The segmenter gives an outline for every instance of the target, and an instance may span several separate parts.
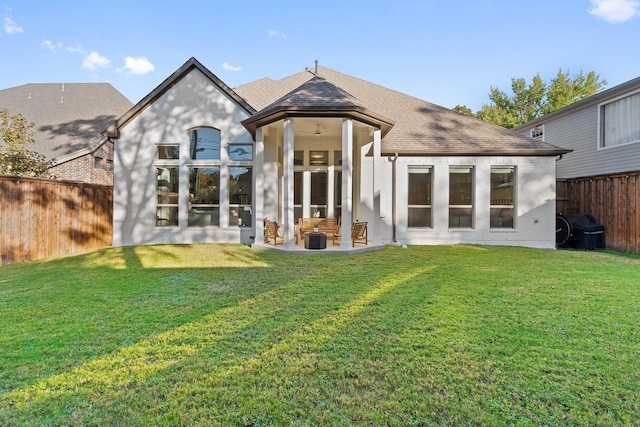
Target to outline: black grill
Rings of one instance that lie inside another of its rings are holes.
[[[571,247],[579,249],[600,249],[605,248],[604,233],[604,226],[597,223],[593,216],[586,214],[579,215],[559,214],[556,219],[556,242],[559,247]]]

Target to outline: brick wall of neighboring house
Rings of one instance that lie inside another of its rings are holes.
[[[87,183],[107,185],[113,185],[113,143],[108,141],[99,146],[94,152],[85,155],[57,165],[49,169],[51,173],[57,179],[61,180],[78,181]]]

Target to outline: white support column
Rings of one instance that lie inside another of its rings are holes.
[[[375,129],[373,136],[373,221],[371,233],[373,244],[380,244],[380,198],[382,174],[381,147],[381,129]]]
[[[328,176],[327,177],[327,185],[328,189],[327,194],[328,195],[327,202],[327,218],[335,218],[335,213],[334,209],[335,205],[335,175],[334,166],[330,165],[327,172]]]
[[[284,184],[283,199],[283,205],[284,241],[285,246],[294,246],[294,202],[293,198],[294,186],[294,125],[292,119],[286,118],[284,121],[284,136],[283,159],[283,180]]]
[[[253,226],[255,237],[255,244],[264,244],[264,226],[263,222],[264,214],[264,175],[263,171],[264,159],[264,148],[263,129],[259,127],[256,131],[254,157],[253,169],[254,174],[253,197]]]
[[[353,122],[350,118],[342,121],[342,206],[341,241],[340,243],[341,247],[351,247],[351,232],[353,204]]]

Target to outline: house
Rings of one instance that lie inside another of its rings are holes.
[[[105,131],[105,135],[115,143],[114,206],[114,246],[159,243],[225,242],[264,244],[263,219],[268,218],[282,224],[283,248],[295,247],[295,225],[298,219],[316,216],[341,219],[340,248],[351,248],[350,228],[353,221],[367,221],[369,244],[444,244],[467,243],[513,245],[547,248],[555,248],[555,211],[556,159],[570,151],[457,113],[423,100],[317,65],[277,81],[266,78],[231,89],[193,57]]]
[[[35,124],[35,142],[27,148],[55,161],[49,172],[58,179],[108,185],[113,184],[113,145],[101,132],[111,123],[134,105],[108,83],[57,83],[55,84],[28,84],[6,89],[0,91],[0,108],[7,108],[12,116],[20,113],[29,121]]]
[[[605,225],[605,238],[607,247],[618,250],[640,253],[640,191],[640,93],[640,76],[514,128],[515,132],[573,150],[571,154],[562,157],[557,164],[557,171],[560,202],[558,206],[558,213],[585,214],[593,215],[597,221]]]

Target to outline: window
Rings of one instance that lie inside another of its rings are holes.
[[[531,138],[544,141],[544,125],[539,125],[530,130],[531,134],[530,133]]]
[[[156,226],[178,226],[178,193],[179,189],[178,182],[178,167],[160,167],[156,169],[157,182]]]
[[[338,150],[334,151],[334,165],[337,166],[342,166],[342,151],[336,151]]]
[[[296,150],[295,152],[294,150],[294,166],[303,166],[304,164],[304,151],[300,150]]]
[[[303,180],[303,172],[294,172],[294,222],[298,219],[303,217],[303,189],[304,185]]]
[[[311,172],[311,190],[310,194],[311,198],[310,204],[310,208],[312,216],[327,217],[328,199],[328,176],[326,171],[322,171],[320,172]]]
[[[407,223],[408,227],[432,227],[432,213],[431,209],[432,197],[432,167],[411,167],[408,171],[408,216]]]
[[[251,210],[252,196],[252,168],[248,167],[231,167],[229,170],[229,226],[252,227],[252,214]]]
[[[94,157],[94,168],[97,169],[103,169],[102,162],[103,159],[99,157]]]
[[[451,167],[449,173],[449,227],[454,228],[473,228],[473,188],[474,184],[472,167]]]
[[[179,144],[163,144],[157,146],[156,155],[156,160],[179,160]]]
[[[198,226],[219,225],[219,213],[220,167],[189,167],[189,205],[188,226]]]
[[[190,131],[190,147],[189,151],[191,160],[220,160],[220,155],[221,135],[219,130],[214,128],[198,128]]]
[[[253,161],[253,145],[249,144],[236,144],[228,146],[229,158],[232,161]]]
[[[107,159],[105,165],[105,170],[108,172],[112,172],[113,170],[113,160]]]
[[[600,106],[600,134],[599,147],[604,148],[637,142],[640,142],[640,92],[631,95]]]
[[[490,209],[490,228],[514,228],[514,201],[515,167],[491,167],[491,174]]]

